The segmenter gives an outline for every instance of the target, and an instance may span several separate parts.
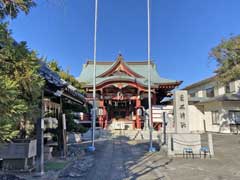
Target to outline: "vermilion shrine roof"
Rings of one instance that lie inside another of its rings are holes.
[[[96,62],[96,85],[98,86],[106,82],[115,81],[113,82],[119,81],[119,82],[123,81],[126,82],[128,81],[137,83],[147,87],[148,83],[148,62],[146,61],[130,62],[123,59],[122,55],[119,55],[116,61],[113,62],[99,61]],[[151,63],[151,86],[157,87],[160,85],[172,85],[177,86],[182,83],[181,82],[181,81],[172,80],[160,77],[157,71],[156,65],[152,61]],[[85,87],[92,87],[93,85],[93,75],[94,65],[93,61],[87,61],[87,63],[83,65],[83,67],[82,71],[80,75],[77,79],[78,79],[78,81],[86,83]]]

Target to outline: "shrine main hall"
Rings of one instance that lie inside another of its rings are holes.
[[[96,99],[98,110],[98,120],[99,126],[105,128],[114,123],[120,122],[126,127],[135,129],[135,128],[139,129],[143,128],[145,117],[143,112],[148,109],[148,61],[125,61],[122,55],[120,53],[114,62],[98,61],[96,63]],[[181,84],[181,81],[171,80],[160,77],[157,71],[156,63],[151,62],[151,91],[152,105],[159,105],[161,100],[165,97],[171,96],[171,90],[172,90]],[[93,101],[93,81],[94,61],[88,61],[83,66],[82,72],[78,78],[78,82],[84,83],[83,87],[86,93],[87,99],[90,103]]]

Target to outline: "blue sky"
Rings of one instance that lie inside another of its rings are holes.
[[[240,4],[240,0],[151,0],[151,44],[152,52],[151,57],[157,65],[160,76],[167,78],[185,81],[182,87],[212,75],[216,65],[213,59],[209,59],[209,53],[223,38],[227,38],[231,35],[235,35],[240,34],[240,15],[239,10]],[[88,59],[93,59],[93,44],[94,0],[38,0],[38,6],[32,9],[29,15],[26,16],[22,14],[16,19],[10,22],[10,27],[17,41],[27,41],[30,48],[37,50],[40,56],[58,60],[60,65],[65,69],[70,69],[71,74],[77,77],[81,71],[83,63]],[[136,61],[147,59],[147,17],[146,0],[99,0],[99,15],[97,53],[97,59],[110,61],[115,59],[120,51],[126,60]]]

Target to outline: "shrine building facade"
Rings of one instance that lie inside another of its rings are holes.
[[[98,110],[98,120],[99,126],[104,128],[116,122],[122,122],[126,126],[130,128],[135,128],[139,129],[144,127],[144,123],[145,117],[143,112],[148,108],[148,61],[138,61],[132,62],[124,60],[122,55],[119,55],[114,62],[98,61],[96,63],[96,98]],[[182,81],[171,80],[160,77],[157,71],[156,65],[151,61],[151,91],[152,105],[158,105],[163,98],[171,95],[171,91],[182,83]],[[94,65],[93,61],[88,61],[83,66],[82,72],[78,78],[78,81],[84,83],[84,89],[86,93],[87,99],[89,102],[93,101],[93,77]]]

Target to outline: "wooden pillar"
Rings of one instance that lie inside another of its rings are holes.
[[[163,124],[159,123],[157,125],[157,130],[160,131],[162,127],[162,125]]]
[[[66,135],[66,123],[65,119],[63,115],[62,106],[62,99],[60,96],[60,112],[58,118],[58,130],[59,134],[58,139],[58,147],[61,153],[61,156],[65,158],[67,153]]]
[[[139,114],[138,113],[138,109],[141,105],[141,102],[139,98],[137,98],[136,101],[136,127],[137,129],[141,129],[141,119]]]
[[[136,107],[140,107],[141,105],[141,101],[138,97],[136,100]]]
[[[62,140],[63,142],[62,130],[63,126],[62,128],[62,115],[61,111],[58,115],[58,119],[57,117],[58,121],[58,149],[61,153],[62,149]]]
[[[42,94],[41,109],[41,117],[37,119],[36,129],[37,145],[37,172],[39,176],[42,176],[44,173],[44,118],[43,120],[44,114],[44,104],[43,100],[44,96],[44,90],[42,90]]]
[[[102,128],[104,128],[104,122],[103,115],[99,115],[99,126]]]
[[[167,143],[166,130],[167,127],[165,126],[167,126],[166,121],[166,114],[167,116],[166,112],[163,112],[163,129],[164,141],[163,141],[165,145]]]
[[[155,92],[153,95],[152,101],[152,105],[156,105],[157,103],[157,97]]]
[[[100,106],[99,111],[99,119],[98,117],[99,121],[99,126],[102,128],[104,128],[104,102],[105,101],[101,100],[99,102],[99,108]]]
[[[127,108],[126,111],[126,116],[129,121],[129,108]]]
[[[37,123],[37,129],[36,127],[37,131],[37,172],[38,172],[40,176],[44,174],[44,140],[43,135],[44,137],[44,126],[43,128],[44,123],[42,118],[38,118]]]
[[[104,107],[104,100],[100,100],[99,102],[99,106],[102,107]]]
[[[62,114],[62,118],[63,128],[62,133],[63,131],[63,157],[67,157],[67,139],[66,124],[66,119],[65,114]]]
[[[104,129],[106,129],[108,125],[108,113],[106,109],[106,108],[105,106],[103,110],[104,114]]]

